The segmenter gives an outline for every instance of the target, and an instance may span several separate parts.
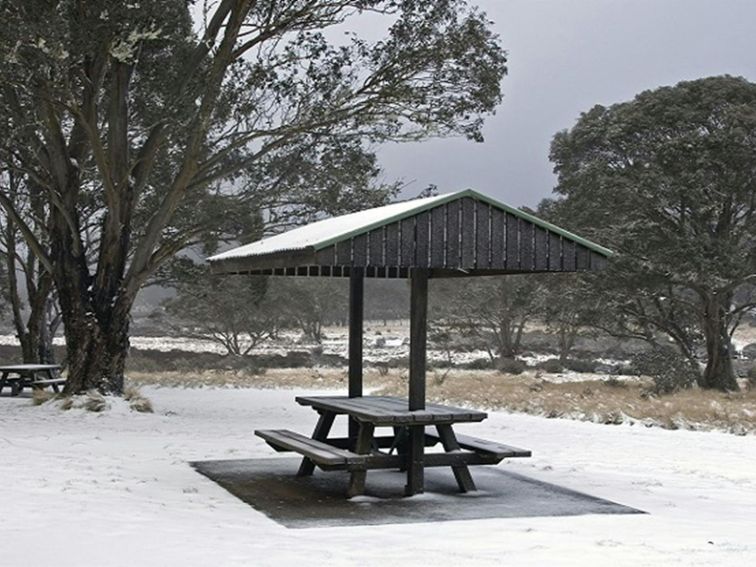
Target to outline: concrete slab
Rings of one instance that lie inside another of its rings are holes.
[[[464,494],[459,493],[451,470],[447,467],[426,469],[425,494],[407,498],[402,497],[406,474],[396,471],[372,471],[368,473],[366,495],[351,499],[345,497],[349,475],[345,472],[315,470],[314,476],[301,478],[295,476],[300,459],[284,458],[207,461],[190,463],[195,469],[271,519],[288,528],[307,528],[449,521],[495,518],[549,516],[567,516],[589,514],[630,514],[643,512],[626,506],[530,478],[499,468],[484,466],[473,467],[472,472],[479,491]]]

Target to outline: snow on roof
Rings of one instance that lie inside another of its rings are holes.
[[[336,242],[413,215],[439,205],[464,197],[469,197],[487,203],[547,230],[567,238],[607,257],[612,255],[612,251],[521,210],[502,203],[471,189],[424,198],[405,201],[322,220],[212,256],[208,260],[212,262],[285,252],[305,250],[319,250]]]
[[[453,195],[467,192],[458,192],[400,202],[322,220],[224,252],[208,258],[211,262],[225,259],[245,257],[294,250],[299,250],[311,247],[318,248],[357,231],[368,230],[373,227],[412,213],[414,211],[424,209],[437,202],[449,200]]]

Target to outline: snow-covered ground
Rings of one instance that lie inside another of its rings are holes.
[[[533,449],[534,457],[501,465],[521,473],[647,511],[647,515],[590,516],[479,520],[442,523],[291,530],[279,526],[191,469],[187,461],[272,456],[272,451],[251,432],[258,427],[285,427],[309,433],[314,424],[314,412],[294,404],[292,390],[144,388],[156,407],[156,414],[132,414],[120,405],[102,414],[30,406],[29,399],[0,397],[0,566],[69,566],[384,565],[633,565],[756,565],[756,436],[648,429],[638,426],[612,426],[493,412],[485,422],[467,426],[474,434]]]

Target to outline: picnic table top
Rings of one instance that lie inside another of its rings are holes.
[[[18,364],[14,365],[6,365],[0,366],[0,371],[23,371],[46,370],[50,370],[61,369],[60,365],[52,364]]]
[[[328,411],[338,414],[346,414],[358,420],[372,423],[376,425],[394,426],[403,425],[427,425],[446,424],[460,422],[479,422],[487,418],[487,414],[480,411],[437,404],[426,404],[425,410],[408,410],[408,399],[385,396],[366,396],[351,398],[344,396],[305,396],[296,398],[297,403],[319,410]]]

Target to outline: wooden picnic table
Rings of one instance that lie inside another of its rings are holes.
[[[472,465],[495,464],[508,457],[530,457],[530,451],[472,437],[457,435],[452,428],[455,423],[483,421],[487,416],[486,412],[436,404],[427,404],[424,410],[409,410],[406,399],[384,396],[343,397],[339,396],[296,397],[298,404],[312,407],[320,416],[312,436],[308,437],[288,430],[259,430],[255,432],[277,451],[296,451],[304,456],[298,472],[299,477],[312,475],[316,465],[324,470],[345,470],[351,472],[347,496],[352,497],[364,493],[367,471],[373,469],[416,470],[421,476],[425,467],[450,466],[461,492],[468,492],[476,489],[468,467]],[[333,439],[328,435],[337,415],[346,415],[357,424],[357,435]],[[392,431],[389,435],[375,436],[376,427],[389,427]],[[425,447],[432,447],[440,442],[445,452],[425,452]],[[427,426],[435,427],[435,433],[426,431]],[[414,446],[413,439],[421,439],[419,446]],[[421,435],[410,435],[412,428]]]
[[[34,389],[40,389],[51,386],[56,393],[60,391],[59,386],[65,384],[65,379],[60,377],[59,373],[61,369],[60,365],[50,364],[19,364],[13,365],[0,366],[0,394],[7,384],[11,389],[11,396],[16,396],[26,387]]]

